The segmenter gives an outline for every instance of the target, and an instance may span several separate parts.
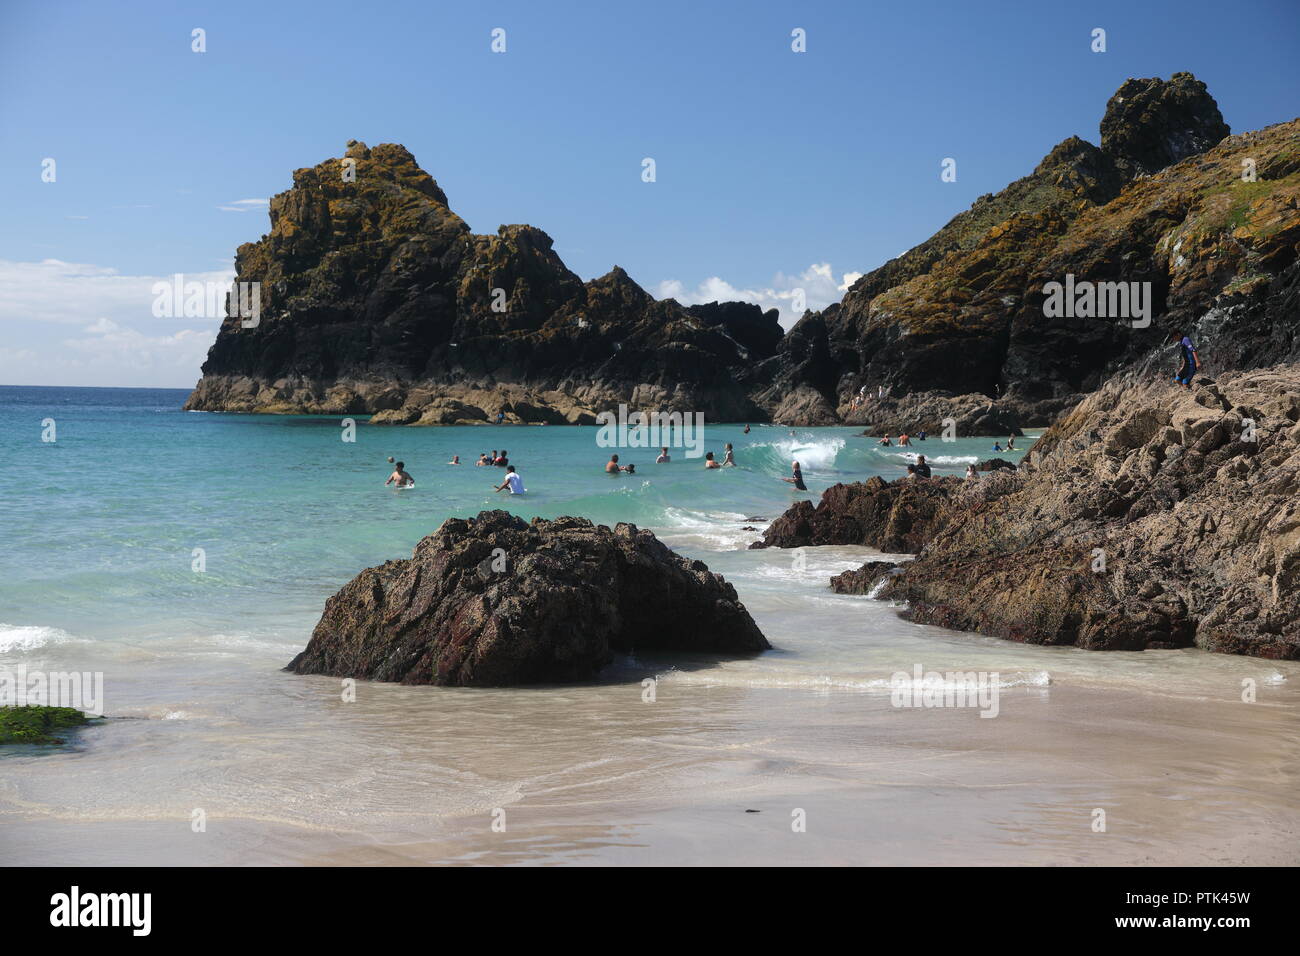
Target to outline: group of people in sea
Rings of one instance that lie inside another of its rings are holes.
[[[511,494],[525,494],[525,489],[521,477],[509,462],[506,449],[502,449],[499,453],[494,449],[490,455],[482,452],[475,466],[492,466],[505,468],[505,475],[501,484],[494,486],[494,492],[509,490]],[[385,483],[385,487],[391,485],[397,488],[412,488],[415,484],[413,477],[407,472],[403,461],[397,461],[391,456],[386,460],[395,467]],[[459,455],[454,455],[447,465],[458,466],[462,464]]]
[[[907,433],[901,433],[898,438],[898,447],[911,447],[912,443],[911,436]],[[876,443],[882,446],[889,447],[893,447],[893,442],[888,432]],[[918,430],[916,440],[921,441],[925,441],[927,437],[926,431],[923,428]]]

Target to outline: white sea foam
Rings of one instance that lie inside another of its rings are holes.
[[[57,628],[33,625],[29,626],[11,625],[0,623],[0,653],[32,651],[49,645],[74,640],[73,636],[67,632]]]
[[[829,470],[834,468],[836,457],[845,445],[845,439],[837,439],[808,442],[795,437],[775,442],[756,445],[752,448],[770,447],[779,453],[785,460],[800,460],[801,468],[808,471]]]

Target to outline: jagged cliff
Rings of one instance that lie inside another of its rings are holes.
[[[449,207],[446,195],[403,146],[350,143],[344,158],[355,162],[353,179],[338,158],[295,172],[293,188],[271,199],[271,234],[238,248],[236,281],[261,283],[261,313],[255,325],[231,317],[224,322],[188,409],[278,412],[377,413],[375,421],[432,424],[485,421],[503,410],[510,421],[591,422],[594,412],[622,402],[705,413],[711,420],[761,417],[745,383],[757,363],[774,352],[781,335],[776,313],[738,302],[692,307],[652,299],[620,267],[586,284],[564,266],[545,232],[528,225],[503,225],[494,236],[476,235]]]
[[[1141,360],[1176,328],[1194,332],[1204,356],[1220,368],[1256,366],[1298,357],[1294,315],[1300,184],[1300,124],[1295,121],[1232,137],[1212,97],[1191,74],[1177,73],[1169,80],[1128,80],[1109,102],[1101,126],[1101,148],[1073,137],[1055,147],[1032,173],[995,195],[982,197],[927,241],[858,280],[840,303],[802,318],[760,377],[772,383],[757,397],[783,422],[828,424],[842,420],[886,428],[915,427],[915,413],[936,395],[994,398],[998,420],[1043,426],[1118,370]],[[1150,282],[1154,320],[1146,329],[1102,318],[1045,317],[1043,286],[1068,276],[1095,282]],[[851,408],[850,400],[863,384],[873,396],[883,385],[894,400]],[[1254,160],[1255,182],[1243,181],[1243,160]]]
[[[345,157],[294,172],[294,187],[271,200],[271,233],[237,250],[237,282],[261,282],[262,312],[256,327],[225,321],[187,408],[279,412],[375,413],[375,422],[433,424],[487,421],[503,410],[511,421],[579,422],[617,404],[703,412],[710,420],[769,419],[791,424],[857,423],[880,429],[934,428],[950,414],[964,433],[996,434],[1048,423],[1116,372],[1147,360],[1174,328],[1193,333],[1211,370],[1250,368],[1300,358],[1296,321],[1300,211],[1300,120],[1233,137],[1204,84],[1184,72],[1169,79],[1128,80],[1106,105],[1099,147],[1073,136],[1053,149],[1029,176],[977,201],[928,240],[859,279],[841,302],[805,316],[784,336],[773,312],[739,302],[690,307],[650,297],[620,268],[585,284],[555,255],[549,236],[531,225],[502,226],[494,236],[476,235],[450,208],[443,192],[403,146],[350,143]],[[1044,286],[1070,276],[1089,282],[1150,283],[1150,324],[1045,315]],[[864,386],[870,396],[885,387],[885,400],[851,401]],[[355,163],[355,180],[345,178],[345,160]]]

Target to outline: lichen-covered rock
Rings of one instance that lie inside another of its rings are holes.
[[[903,478],[888,482],[878,476],[863,482],[834,485],[826,490],[815,507],[807,500],[797,502],[767,528],[762,539],[749,545],[750,549],[771,547],[790,548],[818,545],[864,545],[889,553],[916,553],[928,540],[947,500],[961,487],[961,479],[945,478],[918,480]]]
[[[1173,74],[1168,82],[1158,78],[1128,79],[1110,99],[1100,125],[1101,147],[1127,175],[1152,173],[1216,146],[1230,131],[1206,85],[1186,71]]]
[[[293,187],[270,200],[271,233],[238,248],[236,282],[259,283],[261,311],[254,322],[232,316],[224,321],[186,408],[198,410],[288,413],[375,413],[375,424],[460,424],[490,422],[504,409],[510,421],[577,423],[624,402],[667,411],[702,412],[711,420],[764,419],[749,397],[754,369],[773,352],[781,334],[775,312],[740,302],[684,307],[672,300],[656,301],[619,268],[585,283],[562,263],[545,231],[526,225],[502,225],[495,235],[476,235],[449,207],[445,193],[400,144],[367,145],[352,141],[345,156],[294,172]]]
[[[857,280],[840,303],[802,318],[767,365],[770,383],[755,399],[775,409],[787,395],[804,393],[782,420],[794,424],[824,424],[835,420],[895,429],[916,427],[886,402],[853,403],[863,385],[871,396],[883,385],[891,395],[982,395],[1023,428],[1048,425],[1116,372],[1159,360],[1173,372],[1175,358],[1151,354],[1174,331],[1189,333],[1221,371],[1300,360],[1300,327],[1293,318],[1300,301],[1300,120],[1232,137],[1205,86],[1187,73],[1169,79],[1128,80],[1112,100],[1103,119],[1101,149],[1073,136],[1052,150],[1032,174],[976,202],[926,241]],[[1045,286],[1071,275],[1082,281],[1149,283],[1152,300],[1148,325],[1107,318],[1048,317],[1044,313]],[[1243,179],[1246,160],[1257,179]]]
[[[416,546],[412,557],[365,570],[329,599],[307,647],[287,667],[294,672],[417,684],[492,686],[590,680],[619,653],[676,651],[742,655],[764,651],[770,646],[729,584],[699,561],[689,561],[671,552],[649,532],[621,522],[612,530],[581,518],[535,519],[530,523],[499,510],[468,519],[450,519]]]

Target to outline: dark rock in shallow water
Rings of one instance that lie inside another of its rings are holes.
[[[830,587],[832,591],[842,594],[864,595],[868,593],[873,585],[897,567],[892,561],[868,561],[859,568],[846,571],[830,577]]]
[[[864,545],[893,553],[917,553],[928,540],[944,504],[961,485],[961,479],[945,478],[930,480],[899,479],[893,482],[874,477],[865,482],[835,485],[825,491],[816,508],[807,500],[796,503],[768,527],[762,540],[749,545],[751,549],[771,547],[790,548],[821,545]]]
[[[620,653],[673,650],[744,655],[771,648],[730,585],[701,562],[678,557],[649,532],[621,522],[612,530],[581,518],[534,519],[531,524],[500,510],[469,519],[450,519],[416,546],[413,556],[363,571],[330,599],[306,649],[289,664],[288,671],[418,684],[489,686],[588,680]]]
[[[1015,470],[1017,466],[1013,463],[1004,459],[998,458],[994,458],[978,463],[975,467],[978,472],[986,472],[1000,470]]]

